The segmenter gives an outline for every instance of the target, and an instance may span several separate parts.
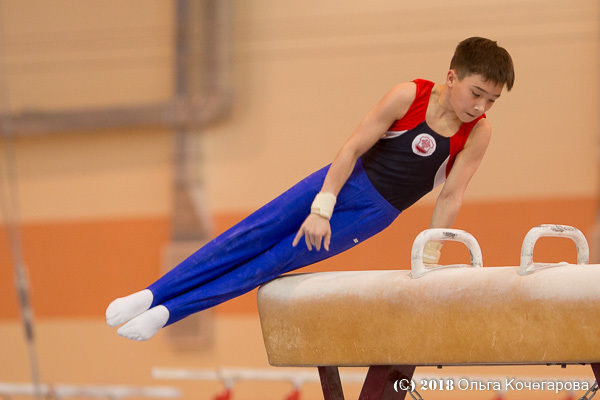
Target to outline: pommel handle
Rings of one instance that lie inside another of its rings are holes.
[[[533,253],[535,245],[538,239],[542,237],[564,237],[569,238],[574,241],[577,249],[577,265],[589,264],[589,248],[587,240],[581,231],[574,227],[563,225],[547,225],[536,226],[530,230],[525,237],[522,245],[520,265],[518,271],[518,275],[527,275],[533,273],[535,270],[549,267],[569,265],[567,263],[537,264],[533,262]]]
[[[433,267],[426,267],[423,262],[423,253],[425,245],[431,241],[456,241],[461,242],[466,245],[470,253],[471,263],[470,267],[483,267],[481,248],[474,237],[466,231],[454,229],[449,229],[437,228],[435,229],[429,229],[422,232],[416,237],[412,247],[411,256],[411,278],[418,278],[431,271],[443,268],[456,267],[469,267],[469,265],[440,265]]]

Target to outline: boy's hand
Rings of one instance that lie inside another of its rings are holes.
[[[315,214],[310,214],[305,220],[295,237],[292,245],[295,247],[304,235],[307,247],[311,252],[313,245],[317,251],[320,251],[322,238],[323,240],[323,246],[325,250],[329,251],[329,247],[331,236],[331,229],[329,221],[325,218]]]
[[[423,256],[423,263],[429,266],[438,264],[441,254],[441,249],[443,245],[443,242],[435,241],[428,241],[424,247]]]

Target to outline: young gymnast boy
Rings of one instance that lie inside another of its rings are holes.
[[[508,52],[489,39],[473,37],[458,43],[443,85],[419,79],[394,86],[364,118],[338,153],[330,165],[312,174],[272,201],[204,246],[175,268],[145,289],[112,302],[106,310],[107,324],[112,327],[121,326],[117,334],[133,340],[148,340],[162,328],[191,314],[211,307],[245,293],[282,274],[339,254],[385,229],[400,213],[438,185],[445,182],[437,200],[430,224],[430,228],[448,228],[452,226],[461,206],[464,192],[483,157],[491,137],[491,126],[485,115],[505,88],[510,91],[514,82],[513,62]],[[424,262],[434,264],[439,260],[441,243],[429,242],[424,250]],[[298,245],[303,237],[305,244]]]

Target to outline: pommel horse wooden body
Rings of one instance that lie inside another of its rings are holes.
[[[591,364],[596,380],[600,379],[600,265],[588,265],[589,251],[585,237],[575,228],[557,225],[544,225],[532,229],[524,239],[520,267],[482,267],[481,251],[475,239],[465,231],[436,229],[422,232],[414,242],[411,257],[412,271],[398,270],[296,274],[280,277],[262,286],[258,293],[258,305],[264,340],[270,364],[276,366],[318,366],[325,399],[344,399],[337,368],[341,366],[366,366],[370,367],[359,399],[404,399],[407,392],[397,393],[392,386],[399,379],[411,379],[415,366]],[[574,240],[578,250],[578,265],[532,263],[533,249],[538,237],[561,236]],[[471,266],[458,265],[427,267],[422,263],[423,247],[429,240],[453,240],[465,243],[471,255]]]

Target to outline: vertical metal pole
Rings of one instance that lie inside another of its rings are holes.
[[[14,268],[15,284],[20,307],[25,339],[27,345],[30,369],[36,399],[41,400],[41,384],[38,360],[35,343],[34,317],[30,301],[30,288],[28,272],[24,261],[22,232],[18,208],[18,199],[16,173],[13,138],[6,135],[2,140],[4,147],[4,167],[2,173],[0,195],[0,212],[4,221],[4,225]]]
[[[42,392],[38,358],[35,344],[34,323],[33,313],[30,301],[30,289],[29,278],[23,255],[23,243],[17,184],[16,161],[14,145],[14,138],[10,124],[10,118],[6,117],[1,123],[6,133],[2,138],[4,154],[3,160],[4,166],[0,174],[0,211],[3,219],[14,267],[15,283],[19,301],[24,332],[27,347],[32,380],[36,400],[42,400]],[[3,20],[2,11],[0,7],[0,115],[8,116],[10,109],[10,101],[6,70],[6,62],[4,50]]]

